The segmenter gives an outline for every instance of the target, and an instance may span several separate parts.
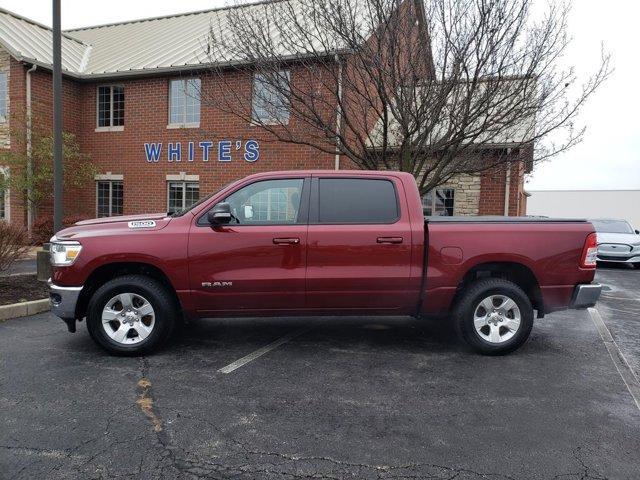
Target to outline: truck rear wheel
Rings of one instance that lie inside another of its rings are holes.
[[[509,281],[498,278],[484,278],[476,281],[468,286],[463,292],[453,311],[453,315],[456,326],[462,338],[476,351],[485,355],[501,355],[509,353],[515,350],[525,343],[529,336],[533,325],[533,308],[529,299],[523,290],[517,285]]]
[[[151,352],[161,346],[170,336],[176,323],[177,311],[173,297],[161,283],[151,278],[140,275],[126,275],[107,282],[94,293],[90,300],[87,311],[87,328],[93,340],[102,347],[112,353],[120,355],[140,355]]]

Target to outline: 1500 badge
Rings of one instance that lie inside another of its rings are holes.
[[[132,221],[128,222],[128,227],[132,229],[145,228],[151,228],[156,227],[156,222],[152,220],[144,220],[140,221]]]

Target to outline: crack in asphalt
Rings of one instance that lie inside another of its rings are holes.
[[[163,431],[163,422],[157,415],[154,409],[154,400],[151,394],[151,390],[152,384],[148,377],[149,364],[146,358],[142,357],[142,378],[137,383],[140,393],[136,403],[140,409],[150,421],[152,423],[154,432],[158,433]]]
[[[164,430],[163,439],[159,443],[171,460],[170,465],[180,473],[194,479],[215,478],[282,478],[297,479],[310,478],[322,480],[341,480],[347,477],[376,480],[395,479],[425,479],[442,480],[471,479],[515,480],[519,477],[500,473],[484,472],[471,469],[423,462],[395,465],[360,463],[341,460],[326,456],[314,456],[257,450],[238,440],[230,437],[215,424],[205,419],[178,413],[176,419],[184,418],[203,423],[212,428],[225,441],[237,447],[242,451],[233,453],[229,451],[223,458],[200,458],[184,449],[169,444],[169,437]],[[556,475],[552,478],[572,477],[581,480],[607,480],[607,478],[585,463],[580,454],[581,447],[577,447],[571,454],[579,465],[581,471]],[[243,456],[243,461],[234,465],[232,459]],[[167,466],[162,468],[163,473]]]
[[[579,480],[607,480],[607,478],[587,465],[581,457],[580,454],[582,447],[577,447],[572,453],[572,457],[580,464],[582,471],[582,475]]]
[[[484,479],[493,480],[514,480],[518,477],[500,473],[483,472],[466,468],[423,462],[393,465],[351,462],[330,457],[285,453],[257,449],[230,436],[214,423],[206,419],[178,413],[176,419],[185,418],[205,424],[218,434],[221,439],[231,447],[222,458],[203,458],[183,448],[172,445],[171,437],[168,431],[170,425],[164,423],[154,400],[149,372],[150,368],[147,359],[141,359],[140,376],[147,381],[141,388],[140,397],[150,399],[153,416],[141,409],[150,423],[154,437],[150,448],[159,450],[159,457],[145,468],[146,454],[141,454],[136,473],[117,474],[101,463],[96,464],[95,460],[105,452],[101,450],[90,456],[75,454],[81,447],[111,434],[111,421],[127,408],[120,409],[107,418],[102,435],[85,441],[68,450],[57,450],[30,448],[8,445],[0,445],[2,449],[13,450],[20,454],[42,456],[59,460],[48,472],[46,477],[50,478],[64,467],[79,474],[84,478],[103,479],[128,478],[139,478],[146,474],[147,478],[169,478],[216,479],[220,478],[253,479],[299,479],[340,480],[349,477],[365,480],[409,479],[456,480]],[[579,471],[557,475],[553,479],[571,478],[582,480],[603,480],[607,478],[586,464],[581,455],[581,447],[577,447],[571,455],[579,465]],[[148,436],[143,435],[134,442],[140,446]],[[19,477],[30,463],[15,474],[15,478]],[[240,450],[233,453],[233,446]],[[157,424],[167,428],[156,428]]]
[[[59,461],[64,460],[74,461],[86,457],[74,454],[73,451],[27,447],[15,445],[0,445],[0,449],[7,450],[17,454],[29,457],[36,457],[52,459]],[[12,479],[19,478],[21,474],[31,466],[35,461],[27,463],[11,477]],[[60,468],[65,463],[59,462],[54,465],[49,471],[48,473],[54,472],[56,468]]]
[[[340,480],[346,477],[353,477],[363,479],[426,479],[453,480],[463,475],[467,478],[516,480],[512,476],[501,474],[480,472],[469,469],[452,467],[426,463],[419,463],[393,466],[341,461],[328,457],[321,457],[291,456],[274,452],[249,451],[247,455],[262,457],[275,457],[284,460],[284,464],[265,461],[258,463],[252,458],[241,464],[232,466],[227,463],[204,460],[194,461],[184,460],[188,467],[185,471],[196,478],[216,478],[215,475],[221,473],[241,478],[257,478],[252,476],[258,473],[271,475],[275,478],[313,478],[333,480]],[[337,472],[334,467],[341,467]]]
[[[140,357],[140,373],[141,377],[136,386],[141,390],[136,403],[151,423],[155,437],[154,446],[160,449],[160,459],[156,465],[160,470],[161,474],[164,476],[166,470],[169,469],[177,470],[178,473],[182,473],[180,460],[176,455],[176,448],[171,445],[171,440],[168,433],[163,427],[163,421],[155,404],[152,394],[152,384],[150,380],[150,365],[147,357]],[[140,461],[140,468],[142,468],[144,461]],[[174,473],[170,478],[176,478]]]
[[[159,413],[157,405],[153,397],[149,362],[145,357],[141,357],[140,374],[141,378],[137,384],[140,394],[136,403],[151,423],[155,438],[155,446],[161,450],[160,463],[156,465],[162,474],[171,469],[180,475],[198,479],[205,478],[220,478],[215,475],[254,478],[256,474],[295,479],[311,478],[325,480],[340,480],[355,473],[351,470],[357,470],[358,478],[387,479],[424,479],[453,480],[463,475],[470,475],[479,479],[516,480],[516,478],[505,474],[481,472],[465,468],[445,466],[427,463],[415,463],[400,465],[382,465],[344,461],[326,456],[312,456],[257,450],[236,439],[226,436],[226,440],[239,448],[242,452],[228,453],[227,459],[244,455],[245,461],[235,465],[226,462],[203,458],[196,458],[184,449],[173,445],[168,431]],[[187,418],[205,423],[222,437],[225,433],[215,424],[208,420],[178,413],[175,418]],[[142,474],[143,460],[138,468]],[[277,462],[266,460],[274,458],[281,461]],[[334,472],[336,467],[340,467],[341,472]],[[304,469],[308,473],[300,473]]]
[[[12,445],[0,445],[0,449],[10,450],[20,455],[42,457],[55,460],[56,464],[47,471],[46,478],[52,478],[65,468],[64,477],[75,471],[82,478],[102,479],[131,478],[166,478],[217,479],[221,478],[250,479],[300,479],[341,480],[347,477],[369,480],[405,479],[410,480],[424,479],[441,480],[514,480],[518,477],[500,473],[484,472],[466,468],[423,462],[394,465],[355,462],[342,460],[331,457],[288,453],[258,449],[234,438],[216,424],[207,419],[177,412],[175,416],[176,420],[183,418],[206,424],[228,447],[222,457],[198,455],[184,448],[173,445],[170,433],[170,424],[164,422],[155,398],[151,378],[149,361],[143,356],[140,360],[137,400],[135,404],[149,422],[153,435],[150,450],[156,450],[160,453],[156,459],[147,458],[150,451],[146,450],[141,454],[134,473],[117,473],[96,459],[108,452],[99,449],[91,455],[77,454],[82,447],[112,435],[112,421],[132,406],[121,408],[111,414],[107,419],[100,435],[86,440],[70,449],[60,450],[29,448]],[[579,467],[578,471],[556,475],[554,479],[569,478],[583,480],[606,480],[607,478],[591,467],[583,460],[581,447],[577,447],[571,453]],[[135,439],[124,440],[142,446],[149,437],[145,434]],[[29,462],[13,475],[18,479],[34,462]]]
[[[391,465],[351,462],[337,459],[327,456],[318,456],[267,451],[256,449],[230,436],[216,424],[206,419],[176,412],[176,420],[184,418],[203,423],[210,427],[220,439],[235,446],[240,450],[234,453],[229,450],[223,458],[202,458],[181,447],[173,445],[169,430],[169,425],[162,420],[157,403],[153,396],[149,362],[147,358],[140,357],[140,379],[137,384],[140,393],[136,403],[150,422],[155,436],[154,446],[160,450],[160,458],[154,467],[163,476],[171,471],[170,478],[190,478],[197,479],[230,477],[252,479],[259,478],[296,479],[341,480],[350,475],[363,480],[410,479],[456,480],[463,479],[518,480],[515,476],[499,473],[477,471],[472,469],[421,462],[396,465]],[[572,452],[572,456],[580,466],[580,472],[555,475],[554,479],[571,476],[584,480],[606,480],[606,478],[586,464],[580,455],[580,446]],[[141,475],[144,470],[144,458],[141,457],[138,471]],[[233,458],[244,457],[242,461],[234,465]]]
[[[256,474],[295,479],[311,478],[326,480],[341,480],[348,476],[364,479],[422,479],[453,480],[463,475],[467,478],[487,479],[504,480],[516,480],[516,478],[505,474],[481,472],[459,467],[453,467],[427,463],[415,463],[400,465],[384,465],[344,461],[325,456],[314,456],[291,454],[269,451],[256,450],[237,440],[226,436],[225,440],[238,447],[242,451],[234,453],[229,452],[225,457],[229,460],[235,457],[244,456],[244,461],[234,465],[229,461],[200,458],[189,458],[190,454],[181,448],[164,446],[174,452],[182,453],[173,458],[175,467],[181,472],[192,478],[221,478],[217,475],[231,476],[239,478],[266,478],[264,477],[255,477]],[[187,418],[204,423],[223,436],[224,434],[219,427],[208,420],[187,415],[180,414],[175,418]],[[340,472],[335,472],[335,467],[340,467]],[[269,460],[274,458],[282,461],[280,462]]]

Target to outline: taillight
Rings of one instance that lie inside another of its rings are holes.
[[[581,267],[586,268],[592,268],[596,267],[597,255],[597,238],[596,233],[592,233],[587,236],[583,249],[581,261]]]

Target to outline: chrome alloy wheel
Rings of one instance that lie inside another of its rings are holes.
[[[480,302],[474,311],[474,327],[479,336],[486,341],[494,344],[498,344],[506,342],[512,338],[517,332],[521,324],[521,312],[515,301],[504,295],[491,295]]]
[[[152,333],[155,323],[155,313],[151,304],[143,297],[134,293],[122,293],[108,300],[102,312],[102,326],[105,332],[111,339],[120,344],[127,345],[135,345],[145,340]]]

